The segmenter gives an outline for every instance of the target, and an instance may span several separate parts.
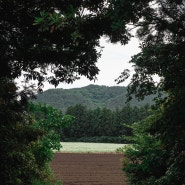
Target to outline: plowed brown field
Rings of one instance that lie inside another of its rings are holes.
[[[51,166],[53,169],[57,178],[58,179],[62,180],[63,184],[64,185],[127,185],[124,174],[122,170],[121,158],[123,158],[123,154],[90,154],[68,153],[56,153],[54,159],[51,164]]]

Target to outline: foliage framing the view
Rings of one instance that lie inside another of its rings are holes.
[[[137,0],[107,0],[91,1],[87,0],[83,1],[52,1],[48,0],[44,1],[20,1],[2,0],[0,3],[0,10],[1,14],[0,27],[1,36],[0,41],[0,59],[1,63],[0,72],[0,79],[8,78],[9,80],[13,80],[18,77],[24,72],[27,80],[32,79],[37,79],[40,86],[45,79],[56,86],[60,82],[65,82],[69,83],[83,75],[93,80],[96,77],[98,70],[95,64],[100,55],[95,49],[99,44],[99,38],[103,35],[109,36],[111,42],[115,42],[119,41],[124,44],[128,42],[131,36],[131,29],[137,28],[137,35],[140,41],[141,52],[133,57],[131,61],[135,66],[135,73],[132,77],[128,91],[130,96],[133,92],[139,99],[144,97],[159,90],[166,91],[169,96],[163,100],[163,105],[159,102],[164,110],[159,120],[151,125],[150,133],[159,139],[162,144],[164,151],[168,151],[170,155],[160,156],[165,165],[164,169],[158,176],[154,176],[153,181],[147,181],[148,184],[152,184],[159,183],[164,185],[185,184],[184,167],[185,160],[184,153],[184,134],[185,130],[184,125],[185,118],[184,117],[185,68],[184,64],[185,56],[185,34],[184,30],[185,22],[184,14],[185,10],[185,4],[184,0]],[[11,105],[9,94],[10,89],[1,89],[0,95],[5,90],[7,90],[1,98],[1,117],[4,118],[1,125],[5,130],[4,134],[8,134],[8,128],[12,125],[14,130],[18,113]],[[126,69],[117,81],[121,82],[129,76],[128,72]],[[152,76],[156,74],[161,77],[160,83],[156,84]],[[1,143],[2,149],[6,149],[5,144],[10,144],[12,141]],[[48,68],[53,74],[48,77],[46,76]],[[22,132],[19,130],[15,138],[18,139]],[[152,169],[149,166],[149,176],[153,175]],[[11,120],[6,114],[11,113]],[[24,125],[24,119],[19,121]],[[15,136],[11,131],[10,137]],[[134,184],[141,184],[140,180]],[[144,152],[143,157],[149,154]],[[20,108],[16,103],[15,108]],[[14,164],[10,159],[9,164]],[[7,174],[11,172],[6,169]],[[26,154],[26,159],[30,155]],[[21,176],[21,181],[25,178]],[[23,152],[27,151],[25,147]],[[16,143],[12,146],[16,147]],[[17,164],[21,164],[19,160]]]
[[[44,1],[40,0],[34,1],[21,1],[1,0],[0,5],[1,18],[0,27],[1,37],[0,42],[1,60],[0,77],[5,77],[12,79],[19,78],[23,73],[27,81],[28,80],[38,80],[38,85],[41,86],[45,80],[56,86],[61,82],[71,83],[81,76],[85,76],[91,80],[96,79],[99,70],[96,66],[97,60],[100,56],[101,47],[99,45],[99,40],[102,35],[108,35],[112,41],[122,41],[124,44],[129,39],[124,35],[122,30],[116,30],[112,28],[112,21],[110,16],[109,18],[109,10],[104,0],[96,1],[64,1],[52,1],[48,0]]]
[[[17,101],[19,93],[16,92],[16,88],[15,84],[10,81],[6,79],[1,80],[1,97],[6,97],[6,99],[4,98],[0,105],[0,116],[1,120],[0,129],[1,144],[0,146],[1,152],[0,157],[3,162],[1,163],[0,168],[1,173],[0,178],[0,182],[9,185],[52,185],[59,185],[59,182],[56,181],[52,172],[49,164],[53,157],[53,149],[60,149],[60,134],[57,132],[61,130],[61,127],[68,125],[71,120],[71,117],[63,117],[61,112],[51,107],[38,105],[30,104],[29,109],[29,113],[26,111],[27,103],[23,103],[22,100],[23,99],[20,95],[21,100]],[[38,114],[43,115],[38,117]],[[3,94],[7,92],[9,94]],[[54,115],[55,119],[52,118]]]
[[[185,93],[185,67],[184,63],[185,59],[185,1],[162,0],[150,1],[132,1],[115,1],[115,6],[118,12],[117,17],[118,21],[125,21],[123,17],[126,15],[129,20],[137,30],[137,35],[140,41],[141,52],[133,57],[130,62],[134,64],[135,73],[132,77],[128,90],[128,97],[130,100],[132,93],[141,100],[145,96],[159,91],[163,91],[167,92],[168,97],[156,102],[157,106],[156,109],[161,110],[160,114],[154,114],[152,119],[149,118],[143,122],[137,124],[135,128],[135,138],[136,145],[127,149],[126,154],[128,159],[124,164],[124,169],[128,174],[131,184],[136,185],[141,185],[145,184],[152,185],[166,185],[185,184],[185,170],[184,172],[185,157],[184,153],[185,149],[185,120],[184,107],[185,103],[184,99]],[[129,71],[125,70],[116,81],[121,82],[129,77]],[[160,82],[156,83],[152,75],[158,75],[160,78]]]

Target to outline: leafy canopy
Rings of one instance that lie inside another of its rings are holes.
[[[97,59],[100,57],[101,48],[99,44],[99,40],[102,35],[106,35],[110,37],[111,41],[120,41],[126,44],[129,36],[125,36],[125,30],[115,28],[112,18],[109,14],[111,8],[109,3],[103,0],[95,1],[91,1],[87,0],[83,1],[52,1],[48,0],[44,1],[40,0],[34,1],[22,1],[0,0],[0,7],[1,16],[0,25],[0,31],[1,35],[0,42],[0,49],[1,53],[0,58],[1,63],[0,72],[0,77],[6,76],[7,78],[14,79],[20,77],[23,73],[27,80],[38,80],[38,85],[42,85],[45,80],[56,86],[61,82],[71,83],[83,75],[91,80],[96,79],[99,70],[96,66]]]
[[[185,20],[184,16],[185,8],[184,1],[160,0],[155,1],[141,1],[136,4],[136,1],[124,1],[123,5],[117,8],[120,14],[125,14],[129,15],[130,11],[130,21],[133,26],[137,28],[136,34],[140,41],[141,52],[134,56],[132,58],[130,62],[134,64],[135,73],[132,77],[130,85],[128,91],[129,95],[134,94],[141,99],[146,95],[154,93],[159,90],[171,92],[177,91],[184,86],[184,78],[185,80],[184,71],[185,67],[183,62],[185,58],[185,34],[184,30]],[[129,77],[129,71],[125,70],[122,74],[116,81],[121,82]],[[158,75],[160,78],[160,83],[156,83],[153,77],[154,75]],[[125,4],[130,4],[128,10],[123,8],[127,5]],[[117,16],[117,19],[125,20],[121,17]],[[120,1],[116,1],[117,3]]]

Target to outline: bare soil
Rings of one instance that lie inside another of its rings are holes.
[[[57,178],[58,179],[62,180],[63,184],[64,185],[126,185],[126,179],[122,170],[122,167],[121,160],[124,156],[121,154],[90,154],[68,153],[56,153],[51,165]]]

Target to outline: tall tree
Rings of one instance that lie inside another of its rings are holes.
[[[87,117],[87,108],[84,106],[80,104],[77,105],[73,107],[69,107],[66,112],[66,114],[72,115],[74,118],[73,124],[71,125],[70,129],[70,133],[68,133],[69,128],[66,128],[66,133],[70,135],[69,136],[67,135],[68,137],[72,137],[76,138],[86,136],[86,128],[88,124],[86,124],[87,122],[86,123]]]
[[[185,184],[185,174],[184,170],[185,158],[183,154],[185,149],[184,145],[185,139],[184,135],[185,129],[184,123],[185,121],[184,107],[185,103],[184,99],[185,93],[185,63],[184,65],[185,56],[185,2],[180,0],[157,0],[155,1],[114,1],[114,6],[118,13],[114,14],[118,21],[124,23],[126,15],[128,19],[127,23],[131,23],[133,26],[137,28],[137,35],[140,41],[141,52],[133,57],[130,62],[134,64],[135,73],[132,77],[128,90],[128,97],[131,98],[132,93],[141,100],[144,96],[161,91],[167,93],[167,97],[157,102],[160,107],[161,113],[159,118],[156,114],[154,119],[148,121],[148,125],[144,132],[139,132],[144,140],[140,142],[132,153],[128,154],[131,164],[133,160],[133,166],[129,166],[132,168],[127,168],[127,172],[132,176],[131,181],[132,184],[161,184],[165,185],[178,184]],[[129,71],[126,69],[118,79],[118,83],[124,81],[129,75]],[[158,166],[161,170],[161,173],[157,173],[153,168],[153,164],[157,158],[159,162]],[[156,83],[153,76],[157,74],[160,78],[160,82]],[[142,170],[147,173],[143,174],[137,173]],[[162,152],[158,157],[156,151]],[[134,166],[134,162],[136,162],[137,166]],[[137,180],[134,180],[136,176]]]

